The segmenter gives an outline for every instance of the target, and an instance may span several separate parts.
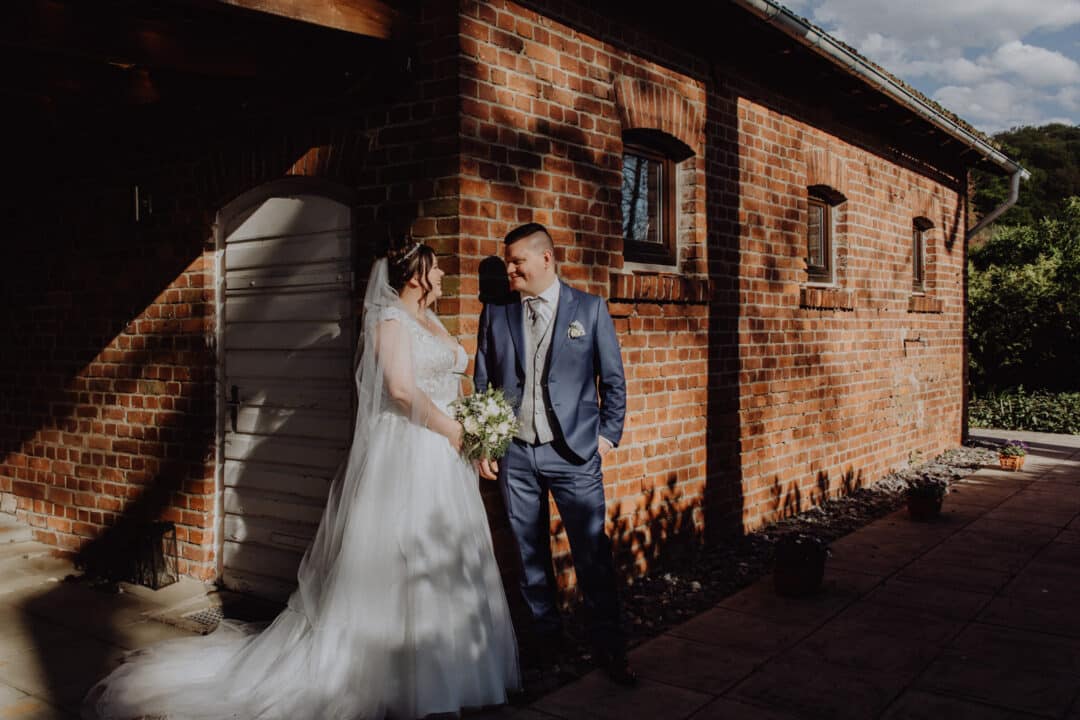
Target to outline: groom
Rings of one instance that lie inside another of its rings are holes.
[[[520,430],[501,461],[481,460],[480,474],[487,479],[498,479],[522,563],[521,593],[531,613],[537,638],[548,651],[557,650],[562,626],[556,604],[551,564],[548,491],[553,496],[570,543],[575,569],[588,612],[591,637],[600,662],[615,681],[631,685],[637,680],[626,659],[624,639],[619,627],[619,611],[610,540],[605,533],[605,500],[600,459],[621,440],[625,410],[625,384],[620,350],[612,321],[602,298],[562,285],[556,274],[553,239],[542,224],[529,223],[512,230],[505,238],[504,252],[510,287],[516,294],[507,305],[485,305],[481,315],[475,369],[476,391],[492,386],[502,389],[518,412]]]

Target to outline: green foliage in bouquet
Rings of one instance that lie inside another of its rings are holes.
[[[501,390],[489,387],[486,391],[460,398],[452,404],[451,409],[455,418],[463,425],[462,455],[471,461],[483,458],[497,459],[505,455],[511,441],[518,429],[518,424],[514,409]]]

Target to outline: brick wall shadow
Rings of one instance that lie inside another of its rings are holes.
[[[742,468],[742,412],[740,319],[742,314],[741,287],[741,240],[745,231],[740,216],[740,147],[737,133],[730,130],[738,127],[737,94],[715,69],[708,83],[706,122],[706,211],[709,290],[708,351],[708,406],[706,430],[707,474],[704,508],[706,534],[710,542],[719,543],[732,534],[742,534],[745,510]]]

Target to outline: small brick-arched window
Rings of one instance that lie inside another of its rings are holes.
[[[806,242],[806,263],[809,281],[816,283],[833,283],[835,279],[835,208],[847,199],[839,192],[828,185],[813,185],[808,188],[808,212]]]
[[[624,256],[627,261],[675,266],[678,258],[677,237],[677,210],[678,206],[677,165],[693,155],[693,151],[681,141],[659,130],[647,129],[630,129],[623,132],[623,163],[621,204],[624,245]]]
[[[912,250],[912,263],[913,275],[912,290],[916,293],[924,293],[926,289],[926,255],[927,237],[934,224],[928,217],[917,217],[913,219]]]

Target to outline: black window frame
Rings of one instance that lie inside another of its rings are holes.
[[[677,231],[675,207],[677,203],[676,162],[664,152],[640,143],[624,142],[623,157],[630,155],[643,158],[657,164],[660,170],[659,226],[658,231],[660,242],[649,242],[633,240],[623,233],[624,249],[624,258],[630,262],[675,266],[677,262]]]
[[[835,282],[833,251],[833,228],[832,205],[821,197],[811,194],[808,199],[806,263],[809,282],[827,284]],[[820,227],[823,264],[816,265],[811,262],[809,243],[810,221],[810,213],[814,212],[817,207],[821,209],[821,220]]]

